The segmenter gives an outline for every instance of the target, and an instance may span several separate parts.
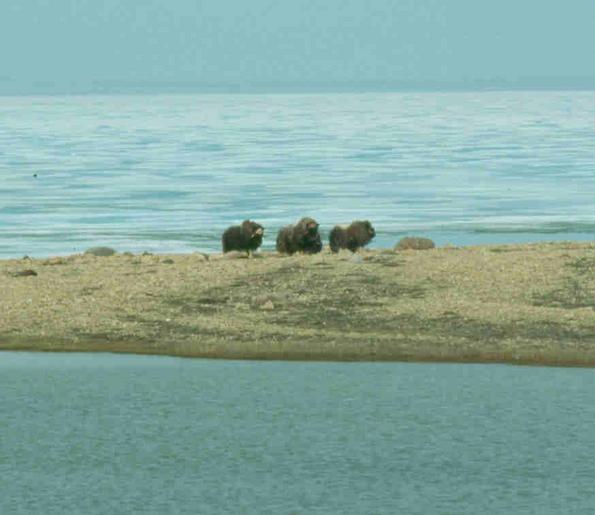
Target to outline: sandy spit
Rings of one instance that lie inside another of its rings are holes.
[[[449,362],[495,362],[544,365],[595,366],[595,243],[552,243],[446,248],[417,251],[368,250],[354,256],[349,253],[286,257],[263,252],[249,260],[238,255],[118,255],[103,257],[88,255],[0,261],[0,349],[50,351],[103,351],[235,359],[444,361]]]

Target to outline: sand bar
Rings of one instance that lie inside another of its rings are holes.
[[[267,252],[251,259],[194,253],[181,255],[123,255],[100,257],[89,255],[0,261],[0,349],[51,351],[106,351],[240,359],[442,361],[595,366],[595,244],[568,242],[448,248],[418,251],[367,250],[354,257],[349,253],[286,257]],[[38,275],[17,275],[31,269]]]

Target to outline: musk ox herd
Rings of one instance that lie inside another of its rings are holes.
[[[276,243],[276,248],[279,253],[291,255],[296,253],[313,254],[320,252],[323,246],[319,231],[319,224],[312,218],[304,217],[295,224],[282,227],[277,234]],[[369,221],[355,220],[348,226],[334,226],[329,235],[329,245],[332,252],[336,253],[343,248],[354,252],[368,244],[375,237],[375,230]],[[224,253],[231,251],[245,251],[249,255],[261,245],[264,237],[264,226],[250,220],[245,220],[241,225],[228,227],[222,235],[222,245]]]

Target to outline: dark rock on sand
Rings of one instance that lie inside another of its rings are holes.
[[[227,260],[240,259],[245,259],[249,257],[247,253],[242,251],[232,250],[233,251],[228,251],[224,253],[223,253],[222,257]]]
[[[83,253],[87,255],[92,255],[100,257],[106,257],[111,256],[116,254],[115,250],[109,247],[105,247],[100,246],[96,247],[93,247],[88,249]]]
[[[62,265],[64,265],[68,263],[67,259],[63,257],[53,257],[45,260],[41,263],[45,266]]]
[[[11,276],[16,277],[20,277],[35,276],[39,275],[34,270],[30,269],[27,269],[23,270],[10,273]]]

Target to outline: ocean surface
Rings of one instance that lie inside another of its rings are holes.
[[[531,514],[592,513],[595,502],[595,463],[590,452],[595,446],[594,418],[595,371],[591,369],[533,368],[495,365],[243,362],[100,354],[46,354],[2,352],[0,356],[0,513],[115,513],[396,514]]]
[[[223,229],[248,217],[266,225],[265,249],[272,249],[278,228],[305,215],[317,218],[325,235],[334,224],[365,218],[371,220],[379,233],[371,247],[392,246],[402,235],[430,236],[440,245],[575,239],[593,239],[595,228],[595,92],[483,92],[469,93],[274,94],[0,97],[0,257],[43,256],[80,252],[93,245],[110,245],[121,251],[193,252],[218,250]]]

